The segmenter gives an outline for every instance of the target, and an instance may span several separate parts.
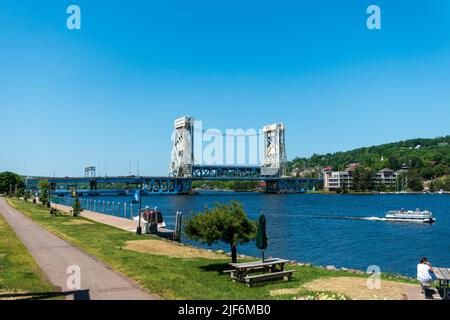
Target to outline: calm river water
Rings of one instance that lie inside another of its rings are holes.
[[[249,217],[256,220],[262,211],[266,214],[268,226],[269,246],[266,255],[326,266],[330,265],[365,270],[368,266],[377,265],[381,267],[382,272],[398,273],[410,276],[415,276],[416,265],[420,257],[427,256],[434,265],[450,267],[450,195],[321,195],[315,194],[277,195],[229,193],[206,193],[196,196],[148,196],[143,198],[143,205],[156,206],[162,211],[168,227],[174,227],[176,211],[182,211],[186,220],[194,212],[202,210],[205,205],[212,205],[216,202],[228,202],[234,199],[242,202]],[[431,210],[437,219],[437,223],[433,225],[385,222],[366,219],[373,217],[383,217],[386,211],[402,208],[414,210],[418,208]],[[256,256],[260,254],[253,242],[239,247],[239,253]],[[131,202],[131,197],[97,197],[94,199],[119,202]],[[229,251],[228,247],[220,243],[211,248]],[[186,238],[184,242],[194,243]]]

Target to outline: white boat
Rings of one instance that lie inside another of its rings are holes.
[[[141,210],[141,223],[146,224],[144,223],[151,222],[156,222],[158,228],[166,228],[166,224],[163,218],[162,213],[155,208],[156,209],[151,209],[148,207],[144,208],[146,209]],[[132,218],[134,219],[132,220],[139,221],[139,216],[136,216]]]
[[[423,223],[427,223],[431,224],[436,222],[436,220],[433,216],[432,212],[426,210],[421,212],[418,208],[416,211],[400,209],[402,210],[390,211],[385,216],[386,221],[406,222]]]

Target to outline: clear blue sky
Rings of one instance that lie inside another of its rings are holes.
[[[9,170],[32,175],[79,176],[87,165],[96,165],[101,174],[128,174],[129,160],[140,162],[140,173],[144,175],[166,175],[170,158],[172,122],[178,116],[191,115],[204,121],[204,126],[216,128],[256,128],[279,121],[286,122],[288,158],[339,151],[411,138],[447,135],[450,131],[450,2],[446,0],[419,1],[415,0],[267,1],[210,0],[178,1],[22,0],[0,0],[0,171]],[[378,4],[382,10],[382,31],[369,31],[366,27],[366,9],[369,4]],[[66,7],[77,3],[82,9],[82,31],[69,31],[66,27]]]

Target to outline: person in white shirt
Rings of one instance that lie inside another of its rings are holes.
[[[417,267],[417,278],[420,282],[422,286],[422,288],[426,287],[430,287],[432,282],[433,282],[433,276],[432,278],[433,269],[431,265],[428,261],[427,258],[424,258],[420,260],[420,262]]]

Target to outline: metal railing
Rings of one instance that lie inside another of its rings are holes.
[[[101,200],[89,198],[79,198],[80,205],[82,206],[83,210],[114,216],[132,220],[135,215],[138,215],[138,207],[132,203]],[[62,202],[61,204],[69,206],[73,206],[75,198],[66,196],[64,197],[56,197]]]

